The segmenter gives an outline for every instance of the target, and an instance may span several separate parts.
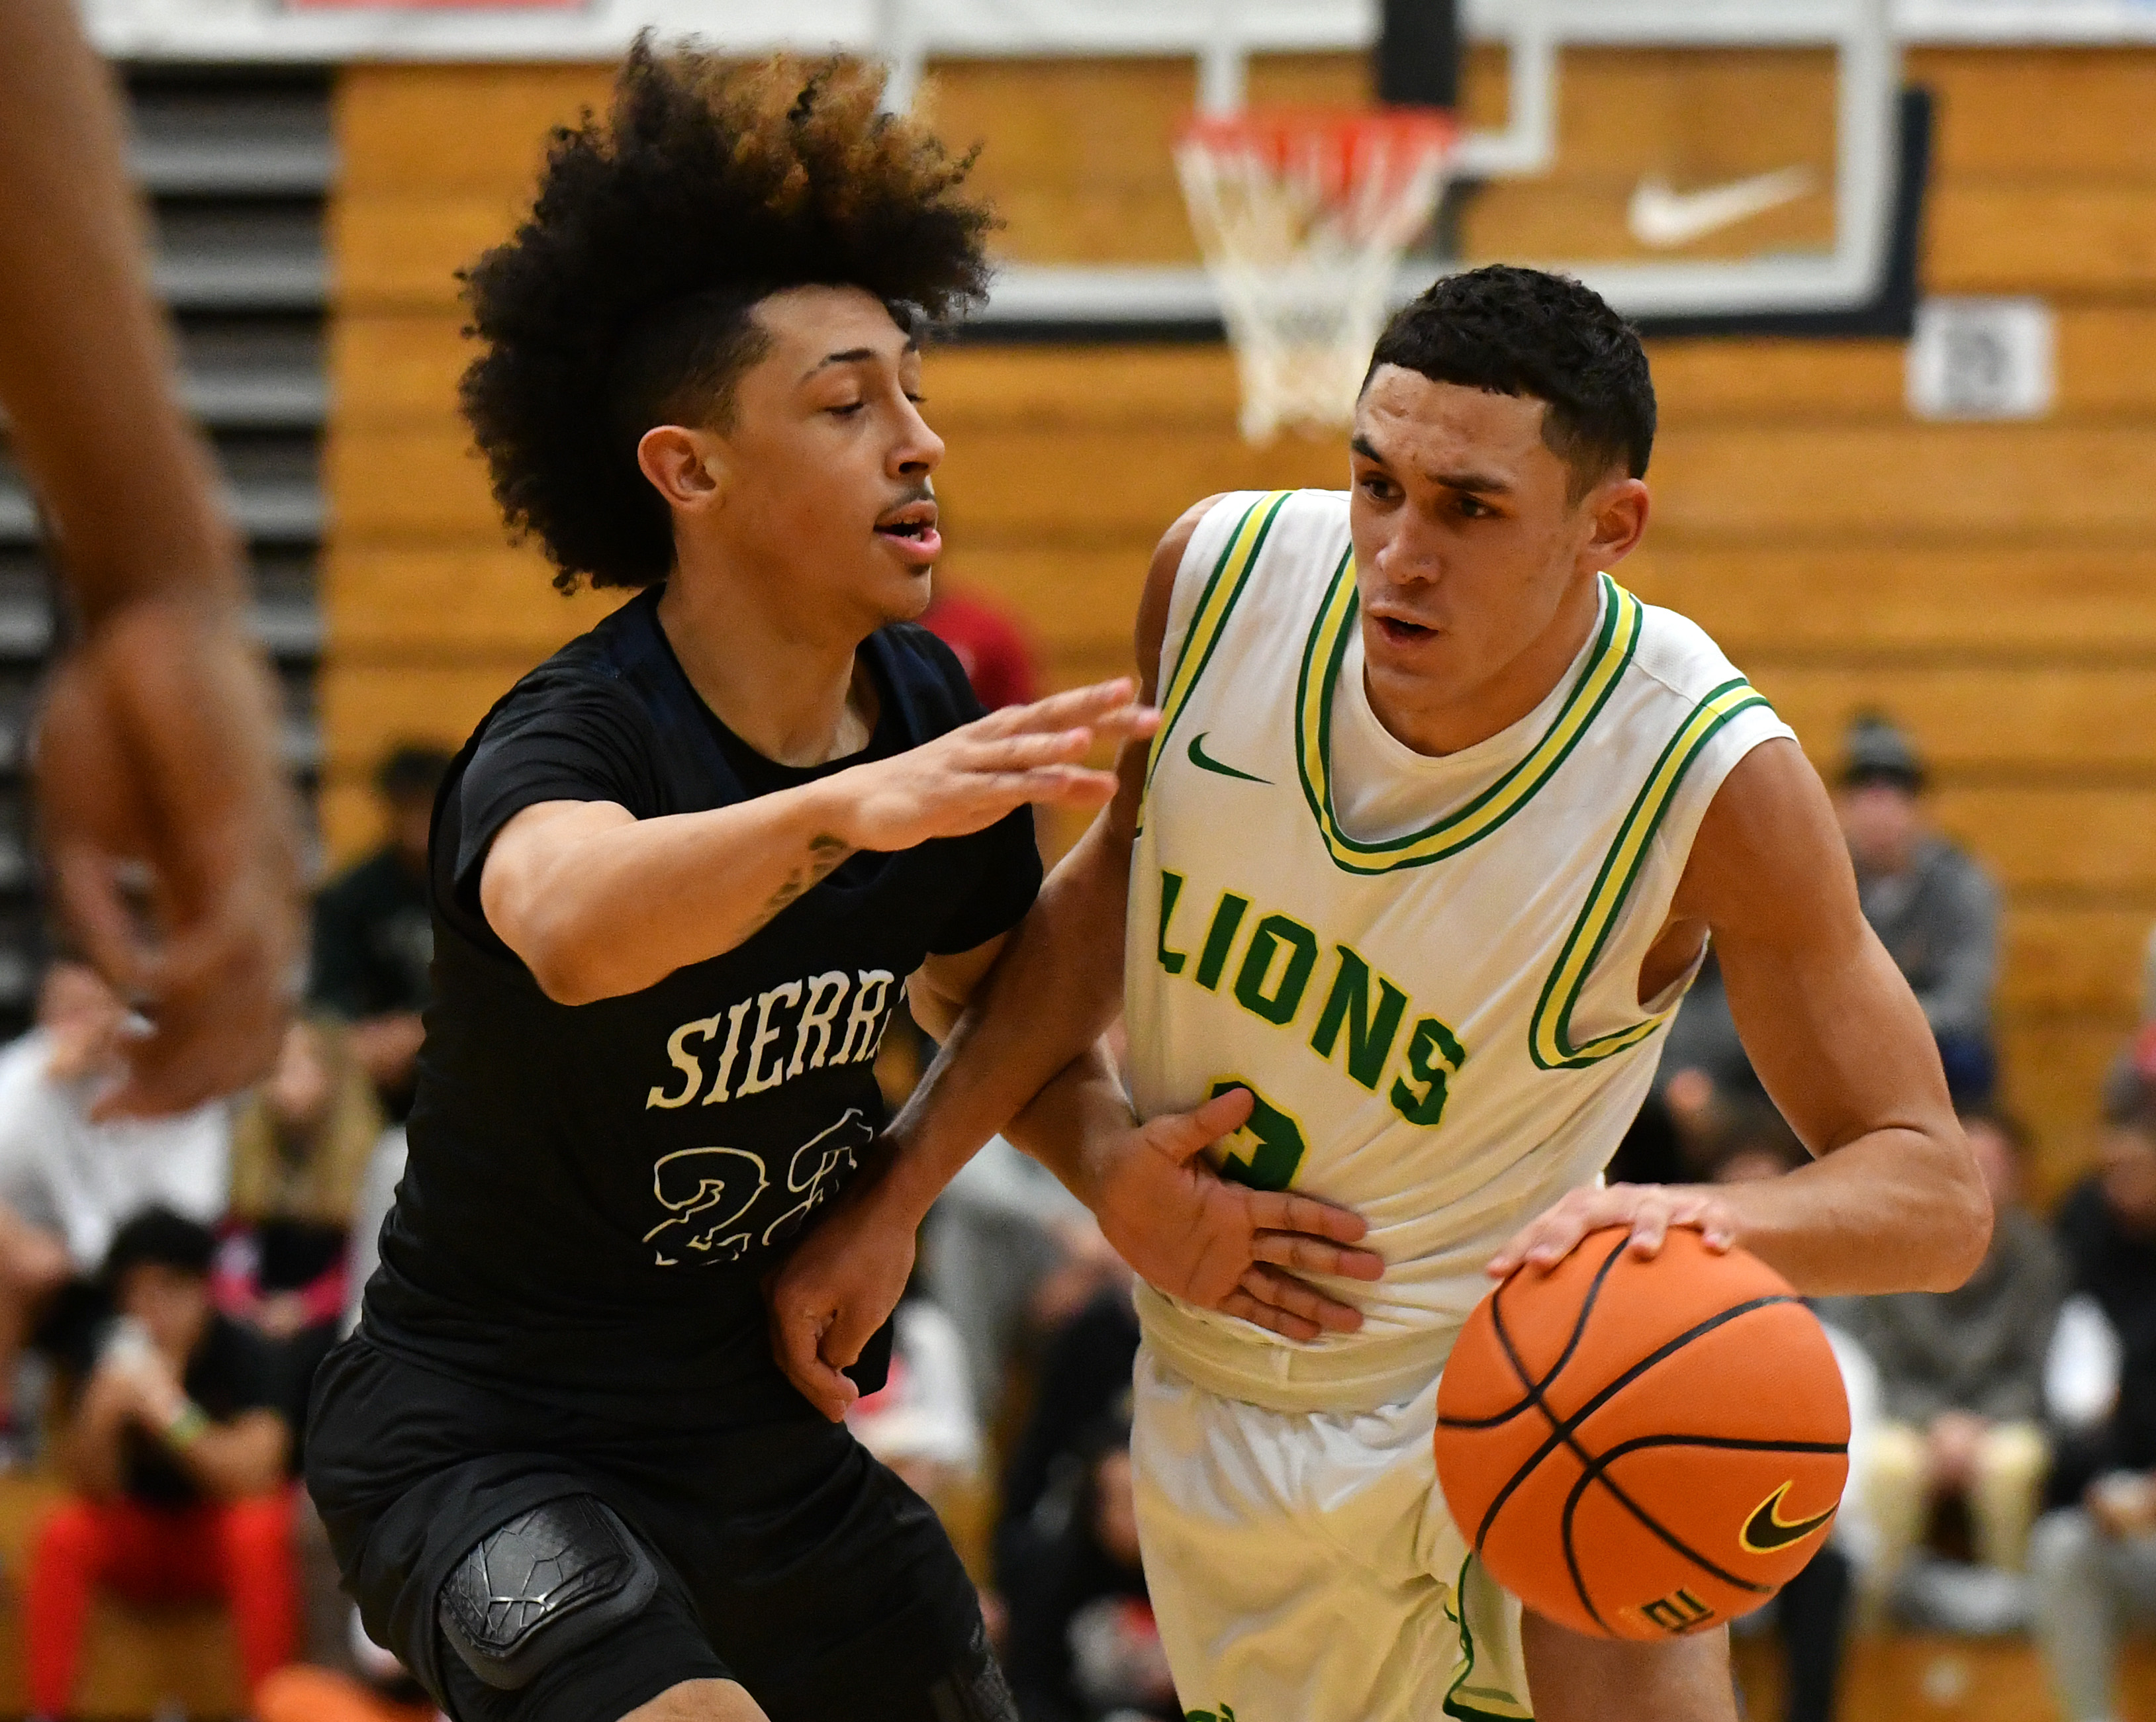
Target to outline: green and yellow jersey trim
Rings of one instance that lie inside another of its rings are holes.
[[[1667,1016],[1666,1012],[1580,1044],[1572,1040],[1571,1019],[1599,956],[1614,930],[1650,851],[1652,841],[1692,765],[1713,735],[1745,710],[1773,708],[1740,676],[1722,684],[1702,698],[1664,748],[1621,824],[1538,1001],[1530,1030],[1530,1050],[1536,1066],[1544,1069],[1585,1068],[1633,1046],[1653,1033]]]
[[[1358,603],[1352,549],[1336,569],[1306,648],[1297,689],[1297,759],[1305,797],[1336,866],[1352,874],[1375,874],[1433,864],[1461,851],[1496,830],[1523,807],[1563,763],[1614,691],[1636,648],[1643,623],[1643,605],[1606,575],[1600,576],[1603,618],[1588,657],[1550,725],[1527,755],[1486,789],[1427,828],[1394,839],[1360,841],[1340,828],[1329,762],[1335,698],[1348,647],[1358,623]]]
[[[1267,493],[1245,510],[1209,576],[1170,669],[1155,698],[1163,715],[1148,754],[1146,780],[1148,788],[1170,736],[1220,642],[1229,616],[1245,591],[1276,517],[1293,492],[1283,490]]]

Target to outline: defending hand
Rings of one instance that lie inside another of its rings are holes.
[[[1300,1341],[1361,1326],[1361,1312],[1309,1285],[1301,1275],[1317,1274],[1373,1281],[1383,1276],[1383,1258],[1354,1246],[1368,1230],[1360,1216],[1304,1195],[1254,1189],[1224,1180],[1200,1155],[1204,1148],[1240,1126],[1249,1117],[1253,1097],[1240,1088],[1209,1100],[1188,1114],[1158,1115],[1112,1144],[1100,1156],[1096,1210],[1106,1237],[1135,1271],[1159,1289],[1193,1303],[1225,1312]]]
[[[765,1286],[771,1347],[783,1372],[805,1398],[831,1421],[839,1422],[860,1394],[854,1381],[844,1374],[899,1303],[915,1260],[915,1227],[875,1201],[876,1167],[865,1168],[809,1229]]]
[[[838,775],[829,781],[834,790],[844,787],[848,804],[844,829],[836,833],[850,848],[897,852],[935,838],[960,836],[982,830],[1024,803],[1096,809],[1113,797],[1118,782],[1113,771],[1086,768],[1081,762],[1098,741],[1120,742],[1151,735],[1160,720],[1158,711],[1136,703],[1136,684],[1127,678],[1064,692],[1029,705],[1005,708],[907,751]]]

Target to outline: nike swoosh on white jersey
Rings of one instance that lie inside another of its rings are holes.
[[[1807,194],[1815,187],[1815,176],[1811,167],[1799,165],[1686,192],[1678,192],[1661,176],[1644,176],[1635,188],[1628,208],[1628,223],[1632,236],[1641,244],[1659,249],[1681,246]]]

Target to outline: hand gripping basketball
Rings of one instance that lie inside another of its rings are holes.
[[[1598,1229],[1548,1274],[1513,1272],[1471,1314],[1446,1366],[1439,1391],[1435,1464],[1452,1518],[1494,1577],[1539,1615],[1585,1634],[1650,1641],[1717,1627],[1762,1604],[1806,1565],[1826,1537],[1846,1479],[1849,1412],[1839,1370],[1823,1328],[1780,1276],[1742,1248],[1712,1253],[1697,1233],[1675,1229],[1652,1259],[1626,1250],[1627,1228]]]

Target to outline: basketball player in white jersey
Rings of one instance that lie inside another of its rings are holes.
[[[1144,1279],[1133,1445],[1145,1563],[1163,1637],[1191,1722],[1435,1722],[1435,1718],[1732,1719],[1726,1632],[1643,1643],[1586,1638],[1523,1612],[1481,1571],[1434,1485],[1435,1386],[1455,1332],[1496,1274],[1547,1269],[1597,1225],[1628,1225],[1644,1254],[1675,1224],[1753,1250],[1808,1294],[1953,1287],[1982,1258],[1989,1215],[1920,1008],[1864,921],[1828,797],[1788,730],[1697,626],[1631,597],[1608,575],[1643,535],[1655,410],[1645,356],[1630,328],[1575,281],[1502,267],[1444,279],[1395,319],[1382,339],[1355,418],[1351,490],[1212,498],[1178,520],[1157,553],[1137,626],[1140,664],[1164,717],[1146,758],[1126,760],[1124,793],[1057,871],[977,1009],[901,1121],[884,1175],[809,1243],[773,1289],[774,1338],[798,1384],[834,1407],[832,1381],[896,1298],[914,1222],[951,1169],[1012,1112],[1011,1135],[1058,1171]],[[1602,1186],[1599,1177],[1647,1091],[1663,1038],[1712,935],[1748,1051],[1816,1161],[1784,1179],[1737,1188]],[[1129,1098],[1088,1047],[1121,1002],[1128,1022]],[[1279,1192],[1282,1206],[1254,1228],[1217,1179]]]

